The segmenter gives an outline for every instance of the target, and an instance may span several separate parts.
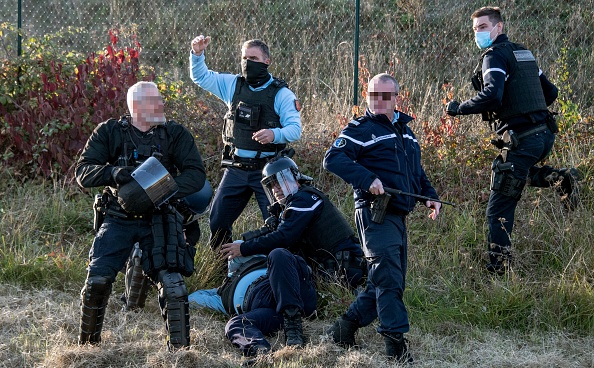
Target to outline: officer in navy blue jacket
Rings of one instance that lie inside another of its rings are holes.
[[[491,122],[500,139],[494,142],[502,151],[493,162],[492,169],[491,192],[487,209],[487,218],[489,230],[488,247],[490,262],[487,266],[488,271],[500,274],[505,274],[511,260],[511,236],[515,217],[515,210],[525,185],[537,187],[549,187],[554,185],[566,209],[573,209],[577,205],[578,195],[576,183],[580,176],[575,168],[555,169],[548,165],[534,166],[550,154],[558,127],[547,108],[557,99],[558,90],[539,68],[532,53],[520,44],[512,43],[503,32],[503,22],[500,9],[496,7],[482,7],[471,15],[477,45],[483,52],[472,80],[477,93],[474,97],[461,103],[452,100],[446,107],[446,112],[451,116],[483,113],[483,119]]]
[[[384,186],[402,191],[437,199],[437,194],[428,179],[421,164],[420,147],[415,136],[407,125],[413,119],[400,111],[394,111],[399,90],[398,82],[389,74],[380,74],[373,77],[368,84],[368,109],[365,115],[350,122],[325,155],[324,167],[352,185],[354,190],[357,226],[364,252],[369,264],[367,285],[341,318],[329,329],[335,342],[344,346],[355,345],[354,335],[357,329],[368,325],[379,317],[378,332],[384,336],[387,357],[403,362],[411,360],[404,335],[409,329],[408,314],[402,298],[405,287],[405,278],[407,267],[406,215],[415,208],[416,200],[411,196],[397,195],[390,197],[385,216],[382,223],[373,221],[370,207],[376,196],[384,195]],[[430,218],[435,219],[440,212],[441,203],[433,201],[425,201],[425,205],[431,209]]]

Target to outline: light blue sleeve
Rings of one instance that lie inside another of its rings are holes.
[[[217,293],[217,289],[216,288],[212,289],[208,289],[198,290],[195,292],[191,293],[188,297],[190,307],[195,308],[206,308],[221,312],[225,314],[227,313],[223,305],[221,298]]]
[[[205,90],[212,93],[223,101],[228,106],[230,105],[236,86],[238,75],[222,73],[209,70],[205,62],[204,51],[201,56],[197,56],[191,52],[190,55],[190,76],[193,82]]]
[[[297,98],[293,92],[287,88],[282,88],[275,97],[274,110],[279,115],[280,119],[281,128],[273,128],[272,130],[274,134],[274,144],[283,144],[293,142],[299,140],[301,136],[302,129],[300,116],[300,112],[297,110],[296,103]]]

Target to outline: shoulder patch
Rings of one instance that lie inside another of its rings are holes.
[[[337,148],[341,148],[345,146],[346,144],[347,143],[345,138],[337,138],[333,144],[333,147]]]
[[[534,61],[536,60],[531,51],[527,50],[514,50],[513,53],[516,60],[518,62]]]
[[[295,107],[298,112],[300,112],[302,107],[298,99],[295,99],[294,102]]]

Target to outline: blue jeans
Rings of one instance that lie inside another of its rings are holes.
[[[245,170],[233,167],[228,167],[225,170],[221,181],[216,191],[212,204],[209,223],[211,232],[210,245],[211,249],[217,249],[223,244],[232,242],[232,226],[245,208],[253,193],[254,193],[264,220],[269,216],[267,208],[269,201],[260,182],[262,178],[262,170]]]
[[[488,237],[491,263],[496,264],[502,262],[496,258],[496,253],[501,253],[501,250],[511,246],[511,236],[515,219],[515,211],[519,198],[517,199],[496,191],[491,190],[490,196],[486,212],[489,231]],[[549,171],[552,169],[547,166],[541,168],[533,166],[548,156],[554,144],[555,136],[548,130],[523,137],[518,146],[508,152],[506,162],[513,162],[514,169],[513,173],[514,177],[525,182],[528,177],[544,177],[539,171]],[[535,179],[532,186],[548,186],[543,183],[537,184]]]
[[[356,222],[363,250],[369,264],[368,277],[366,289],[358,294],[357,298],[349,307],[346,314],[349,319],[357,321],[360,326],[367,326],[379,317],[378,332],[390,334],[397,333],[405,333],[409,331],[408,313],[403,301],[403,297],[407,267],[407,250],[406,217],[389,213],[386,213],[383,224],[379,224],[371,221],[371,215],[369,207],[356,209]]]

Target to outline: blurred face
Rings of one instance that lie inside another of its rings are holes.
[[[374,114],[384,114],[389,116],[393,115],[396,104],[396,97],[398,94],[393,83],[389,81],[382,82],[382,81],[372,79],[369,83],[368,87],[367,100],[369,110]]]
[[[251,60],[255,62],[265,63],[266,64],[270,64],[270,59],[265,57],[260,48],[258,47],[251,47],[249,48],[242,48],[242,62],[245,60]]]
[[[146,87],[142,90],[145,96],[139,96],[140,100],[134,101],[133,121],[135,120],[140,124],[157,125],[165,122],[164,107],[163,100],[158,90],[154,88]]]

